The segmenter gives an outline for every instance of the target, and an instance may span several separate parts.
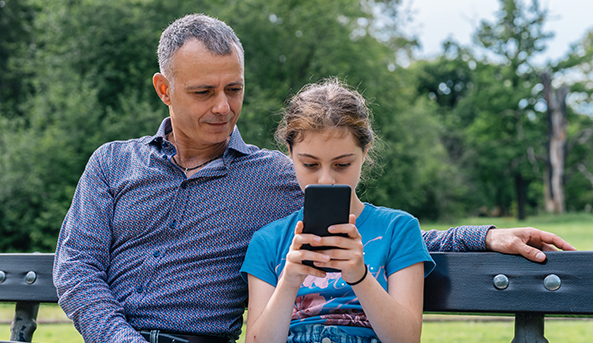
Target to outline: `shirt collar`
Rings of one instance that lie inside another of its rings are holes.
[[[162,143],[165,139],[166,135],[172,131],[172,125],[171,127],[170,117],[166,117],[161,123],[156,133],[148,142],[148,144],[154,144],[160,147],[162,146]]]
[[[249,155],[252,151],[250,150],[248,145],[244,142],[238,129],[236,125],[235,125],[234,129],[231,135],[227,150],[230,149],[234,150],[245,155]]]
[[[230,137],[229,143],[227,147],[227,150],[231,149],[243,154],[246,155],[250,154],[251,152],[248,145],[244,142],[236,125],[235,126]],[[162,147],[162,143],[165,139],[166,135],[172,131],[171,119],[168,117],[162,121],[156,134],[152,138],[149,142],[149,144],[155,144]]]

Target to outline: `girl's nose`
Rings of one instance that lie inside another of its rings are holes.
[[[318,181],[319,184],[335,184],[335,179],[331,173],[330,171],[324,170],[323,170],[320,175]]]

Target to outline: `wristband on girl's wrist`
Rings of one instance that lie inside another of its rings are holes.
[[[353,283],[349,283],[348,281],[344,281],[350,286],[354,286],[362,282],[366,277],[368,273],[368,267],[365,263],[365,271],[363,276],[357,281]]]

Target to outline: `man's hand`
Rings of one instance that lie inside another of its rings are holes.
[[[488,250],[509,254],[519,254],[532,261],[537,262],[543,262],[546,258],[545,254],[541,251],[556,251],[556,248],[566,251],[577,251],[574,247],[562,239],[557,235],[534,228],[530,227],[524,228],[496,229],[488,230],[485,243]]]

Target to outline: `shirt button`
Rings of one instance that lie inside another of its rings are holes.
[[[160,255],[160,251],[156,250],[153,252],[153,256],[155,257],[159,257]]]
[[[326,337],[322,339],[321,343],[332,343],[330,338]]]
[[[182,183],[181,186],[182,189],[186,189],[187,188],[187,184],[186,183]]]
[[[176,221],[174,219],[169,225],[170,228],[173,229],[174,229],[176,225]]]
[[[138,293],[142,293],[143,291],[143,290],[142,286],[138,286],[136,289],[137,294]]]

